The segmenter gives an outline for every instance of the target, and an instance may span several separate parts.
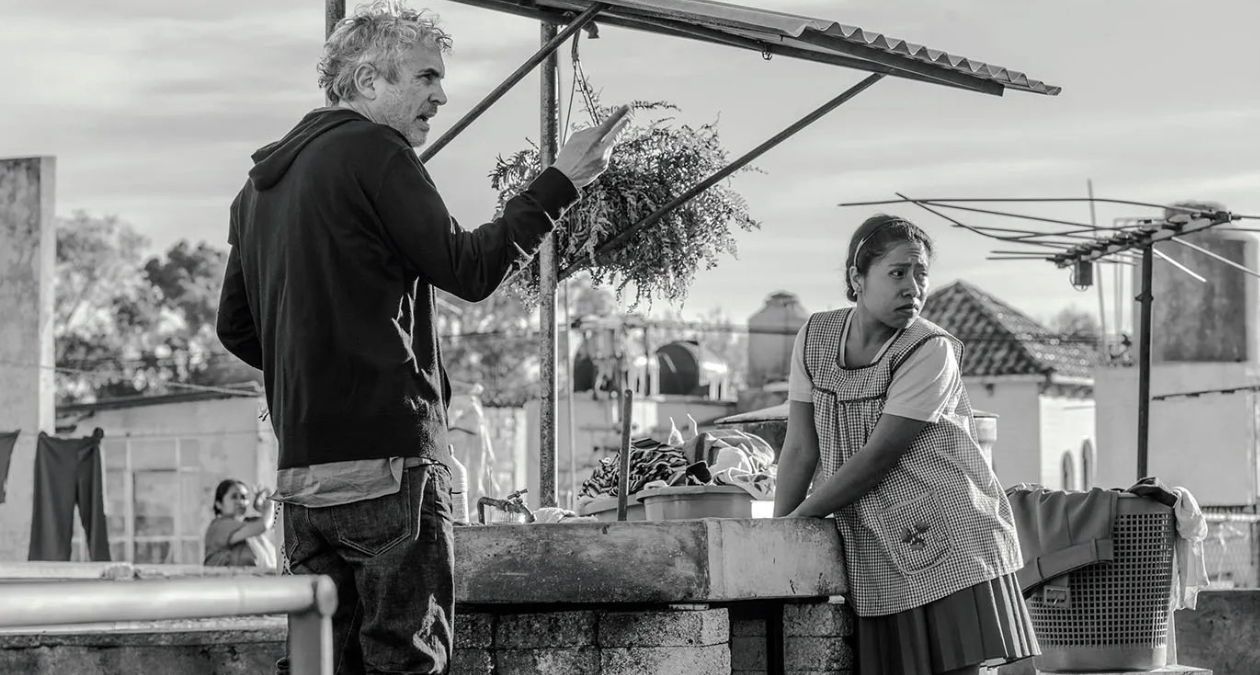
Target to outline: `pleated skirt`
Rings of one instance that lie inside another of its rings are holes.
[[[1039,655],[1040,651],[1024,599],[1014,574],[961,590],[928,605],[885,616],[857,618],[858,675],[936,675],[971,666],[995,667]]]

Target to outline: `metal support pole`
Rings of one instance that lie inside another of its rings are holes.
[[[619,456],[617,522],[625,522],[628,517],[630,460],[633,405],[633,390],[627,388],[622,391],[622,417],[621,422],[622,430],[620,442],[620,452]]]
[[[460,119],[435,142],[428,147],[421,155],[421,160],[426,163],[458,135],[491,107],[505,94],[536,67],[545,60],[549,63],[555,62],[555,52],[568,38],[592,22],[600,11],[607,7],[602,3],[595,3],[581,14],[557,34],[555,29],[555,25],[549,22],[543,22],[543,26],[551,26],[550,38],[544,36],[542,45],[539,50]],[[547,166],[548,162],[544,161],[542,166]]]
[[[1153,270],[1154,244],[1149,243],[1142,248],[1141,283],[1141,292],[1137,299],[1140,303],[1139,388],[1139,395],[1137,449],[1137,480],[1148,477],[1150,402],[1151,355],[1152,337]]]
[[[1108,335],[1105,302],[1105,294],[1102,282],[1102,265],[1095,263],[1095,272],[1099,308],[1100,330],[1100,337],[1098,347],[1099,354],[1105,362],[1110,352],[1107,343]],[[1097,221],[1092,178],[1087,183],[1088,195],[1090,199],[1089,205],[1090,209],[1090,221],[1091,227],[1097,230]],[[1115,326],[1118,334],[1120,326]]]
[[[331,36],[338,22],[345,17],[345,0],[325,0],[325,39]],[[332,106],[333,102],[326,94],[325,99],[325,105]]]
[[[561,330],[563,335],[561,355],[565,362],[564,369],[566,376],[565,398],[566,408],[566,439],[568,466],[568,496],[566,508],[577,511],[577,471],[575,430],[574,375],[573,349],[571,345],[572,335],[572,327],[570,313],[570,284],[563,282],[564,323]]]
[[[539,477],[541,507],[557,507],[557,372],[556,293],[558,281],[558,260],[554,235],[549,235],[544,241],[539,251],[540,345],[540,379],[541,383]],[[559,149],[559,64],[558,57],[553,49],[543,61],[540,73],[540,165],[545,167],[553,164]],[[541,40],[544,45],[552,43],[558,34],[555,24],[544,22],[541,26]]]
[[[885,77],[883,74],[872,74],[765,142],[745,154],[723,169],[684,192],[654,212],[597,247],[595,254],[597,258],[624,245],[642,230],[651,226],[673,211],[742,168],[758,157],[786,140]],[[564,269],[562,277],[566,278],[576,271],[577,263]]]
[[[337,591],[330,579],[323,577],[324,588],[316,587],[316,602],[309,610],[291,613],[288,618],[288,631],[287,644],[290,672],[329,675],[334,674],[332,618],[337,602]]]
[[[336,24],[345,17],[345,0],[325,0],[326,17],[325,28],[325,38],[329,37],[335,28]]]

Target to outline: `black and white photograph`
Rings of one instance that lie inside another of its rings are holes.
[[[58,675],[1260,675],[1260,4],[1244,0],[1005,1],[811,0],[277,0],[258,3],[15,0],[4,11],[0,56],[9,73],[0,111],[0,674]]]

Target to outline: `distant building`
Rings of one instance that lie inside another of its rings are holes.
[[[1204,507],[1255,510],[1260,499],[1260,324],[1260,284],[1257,279],[1193,249],[1170,242],[1158,245],[1158,250],[1207,280],[1202,283],[1171,265],[1157,262],[1153,269],[1153,320],[1148,473],[1170,484],[1188,487]],[[1131,485],[1137,477],[1138,368],[1100,368],[1097,375],[1098,439],[1101,451],[1099,476],[1110,485]],[[1252,234],[1215,230],[1191,234],[1183,239],[1252,270],[1260,269],[1260,247]],[[1135,266],[1129,288],[1140,288],[1139,270]],[[1139,306],[1134,302],[1131,315],[1138,316]],[[1132,348],[1132,362],[1137,362],[1137,347]]]
[[[795,294],[783,290],[769,295],[763,307],[748,319],[749,334],[748,341],[749,360],[748,385],[757,388],[767,384],[787,381],[790,367],[791,349],[797,333],[809,317],[809,312],[804,308]]]
[[[1094,387],[1095,347],[1063,338],[1027,315],[968,282],[957,281],[930,294],[922,315],[954,335],[966,346],[961,370],[973,407],[998,415],[998,438],[993,451],[994,468],[1004,486],[1027,482],[1057,489],[1077,490],[1097,486]]]

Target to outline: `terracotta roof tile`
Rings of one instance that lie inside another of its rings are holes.
[[[965,344],[966,352],[963,363],[963,375],[968,376],[1043,375],[1052,373],[1062,376],[1092,379],[1096,353],[1090,345],[1053,333],[1050,329],[1023,313],[975,286],[963,281],[958,281],[931,294],[925,303],[923,316],[951,333]]]

